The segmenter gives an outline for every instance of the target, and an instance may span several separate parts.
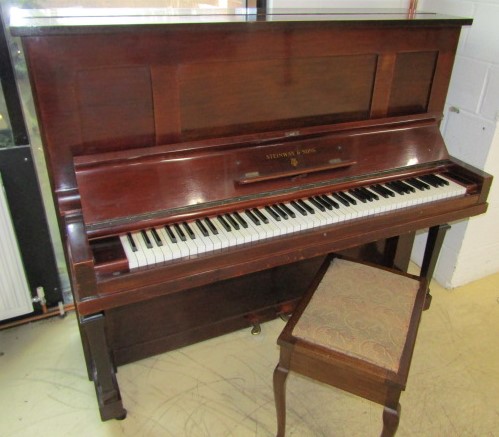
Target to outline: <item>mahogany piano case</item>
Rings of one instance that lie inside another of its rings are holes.
[[[97,11],[27,10],[13,14],[12,32],[22,38],[70,275],[89,376],[95,383],[102,420],[125,417],[115,373],[116,366],[290,313],[314,279],[328,253],[348,250],[361,257],[406,269],[413,232],[483,213],[492,177],[448,155],[439,128],[461,26],[471,24],[471,20],[422,13],[411,16],[395,11],[352,13],[329,11],[163,11],[140,10],[135,16],[129,9],[107,18]]]

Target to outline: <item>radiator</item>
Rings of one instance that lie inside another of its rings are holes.
[[[3,320],[23,315],[33,311],[31,296],[26,278],[22,261],[9,210],[2,180],[0,174],[0,320]]]

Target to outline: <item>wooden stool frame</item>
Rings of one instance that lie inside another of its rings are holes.
[[[384,406],[382,437],[393,436],[397,429],[400,416],[400,405],[399,400],[401,393],[405,388],[420,319],[424,306],[428,288],[426,279],[421,277],[366,263],[361,263],[420,281],[419,288],[416,297],[398,371],[394,372],[365,361],[328,348],[310,343],[292,335],[293,330],[307,306],[330,264],[333,256],[324,263],[321,271],[316,280],[300,303],[278,339],[280,347],[280,357],[279,362],[274,372],[274,393],[276,406],[278,427],[277,436],[284,437],[285,433],[286,412],[285,401],[285,384],[289,372],[293,371],[380,404]]]

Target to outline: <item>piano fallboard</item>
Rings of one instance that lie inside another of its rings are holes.
[[[386,178],[387,174],[425,172],[430,167],[434,169],[448,157],[438,126],[438,119],[426,116],[394,119],[382,126],[372,122],[359,123],[353,128],[328,127],[329,131],[309,133],[305,130],[277,132],[268,135],[272,140],[249,140],[232,138],[233,143],[228,145],[221,141],[213,142],[211,148],[191,143],[161,146],[150,150],[135,149],[118,152],[74,157],[75,169],[84,219],[89,235],[126,228],[152,220],[171,221],[190,218],[202,214],[260,204],[263,197],[270,202],[318,192],[329,186],[351,186],[364,180]]]

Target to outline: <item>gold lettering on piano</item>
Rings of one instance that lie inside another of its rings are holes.
[[[280,159],[295,158],[298,156],[312,154],[317,152],[316,148],[308,148],[304,149],[300,149],[294,150],[275,153],[270,153],[266,155],[266,159],[269,160]]]

